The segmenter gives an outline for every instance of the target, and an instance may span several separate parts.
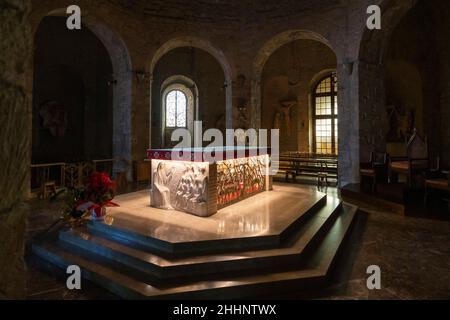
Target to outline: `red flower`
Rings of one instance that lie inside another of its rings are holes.
[[[102,204],[107,202],[113,199],[114,195],[114,190],[116,185],[114,181],[111,180],[109,176],[105,173],[101,172],[95,172],[91,174],[91,175],[87,183],[86,191],[87,199],[93,202],[98,204]]]

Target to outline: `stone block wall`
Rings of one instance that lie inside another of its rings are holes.
[[[152,63],[164,47],[178,48],[176,44],[197,47],[213,54],[226,72],[226,121],[229,128],[236,125],[236,105],[241,98],[249,102],[247,113],[250,123],[257,128],[261,123],[261,105],[262,89],[260,61],[264,64],[270,54],[293,39],[312,39],[326,44],[335,52],[339,84],[339,142],[340,160],[339,173],[342,184],[359,181],[358,171],[360,159],[364,160],[373,148],[383,149],[385,142],[381,128],[385,125],[385,93],[383,79],[383,69],[380,65],[392,30],[404,14],[414,5],[416,1],[392,0],[289,0],[258,2],[249,0],[239,1],[137,1],[101,0],[97,1],[79,0],[79,4],[85,14],[85,21],[89,20],[88,27],[97,29],[97,34],[103,35],[103,41],[109,42],[108,51],[116,57],[123,56],[130,63],[123,63],[113,71],[122,76],[116,87],[119,100],[115,100],[114,114],[115,124],[120,129],[114,135],[114,154],[134,160],[141,160],[152,140],[151,127],[154,120],[150,111],[152,96],[150,85],[154,76]],[[34,5],[30,18],[33,31],[45,15],[58,9],[63,11],[71,2],[67,0],[41,0]],[[383,7],[382,31],[370,31],[366,29],[367,7],[376,3]],[[235,94],[240,76],[244,76],[251,89],[244,92],[245,98]],[[144,71],[146,78],[138,81],[134,71]],[[113,51],[115,42],[123,49]]]
[[[343,71],[346,62],[357,62],[359,43],[364,27],[367,6],[373,2],[369,0],[353,0],[344,4],[338,0],[313,0],[294,1],[288,0],[268,2],[240,1],[190,1],[185,3],[178,1],[139,1],[131,3],[122,1],[100,0],[95,2],[82,0],[78,3],[85,14],[84,21],[90,20],[87,27],[112,31],[102,41],[121,38],[131,60],[128,69],[123,71],[131,81],[131,94],[128,101],[115,105],[114,119],[121,118],[113,126],[130,123],[130,129],[126,128],[114,143],[120,150],[114,153],[125,154],[129,149],[131,160],[141,160],[152,139],[151,127],[154,122],[150,108],[152,97],[149,87],[154,78],[152,62],[165,47],[191,46],[207,51],[215,57],[224,70],[225,78],[224,88],[226,97],[226,121],[228,128],[237,126],[237,104],[241,101],[246,101],[248,122],[259,127],[261,115],[256,98],[262,84],[255,72],[255,62],[268,48],[271,52],[290,41],[291,34],[301,33],[299,38],[317,40],[328,45],[335,54],[340,83],[339,102],[346,114],[340,122],[340,147],[343,164],[340,173],[343,183],[357,181],[357,168],[359,164],[358,148],[349,144],[358,132],[358,102],[354,75]],[[63,16],[64,8],[71,2],[63,0],[42,0],[34,6],[30,18],[34,30],[44,16],[58,9]],[[136,70],[147,74],[141,81],[135,75]],[[247,80],[243,88],[239,86],[239,78]],[[106,46],[111,54],[110,47]],[[122,85],[120,80],[117,86]]]
[[[21,298],[25,296],[24,255],[24,246],[26,226],[26,218],[22,203],[28,184],[28,179],[30,144],[28,132],[29,125],[28,118],[30,103],[25,87],[25,71],[29,66],[29,60],[31,52],[31,35],[27,21],[27,16],[30,9],[30,1],[22,0],[0,0],[0,129],[0,260],[0,297],[13,298]]]

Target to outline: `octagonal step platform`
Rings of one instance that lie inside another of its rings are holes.
[[[318,284],[324,281],[354,220],[357,208],[343,204],[336,199],[298,187],[275,186],[275,197],[284,193],[283,199],[297,200],[284,202],[290,205],[280,205],[283,212],[278,211],[276,206],[261,205],[264,199],[245,205],[266,210],[244,212],[240,210],[219,212],[216,219],[174,214],[158,211],[145,225],[142,221],[144,212],[150,213],[137,203],[143,194],[136,193],[117,198],[122,207],[113,212],[105,224],[91,223],[87,226],[60,232],[58,237],[34,244],[33,252],[65,269],[66,265],[77,264],[82,268],[84,277],[125,298],[199,298],[225,294],[222,298],[248,296],[257,288],[272,288],[287,281]],[[156,220],[165,228],[158,233]],[[161,239],[176,246],[160,245]],[[185,227],[192,228],[195,232],[186,233]],[[197,219],[210,220],[197,223]],[[258,200],[258,196],[246,200]],[[194,245],[200,245],[201,249],[196,249]],[[171,218],[164,221],[164,215]],[[291,204],[305,201],[300,205]],[[182,237],[176,235],[181,230]],[[244,239],[251,240],[246,245]],[[254,222],[245,224],[241,221]]]
[[[223,209],[212,217],[204,218],[177,211],[166,211],[149,207],[149,195],[147,191],[143,191],[121,196],[118,201],[126,205],[116,208],[109,209],[107,219],[103,222],[89,222],[88,229],[107,237],[124,241],[150,251],[170,255],[188,255],[223,252],[229,252],[233,250],[254,249],[277,247],[305,220],[326,204],[327,198],[325,194],[300,188],[283,186],[275,187],[273,191],[259,194]]]

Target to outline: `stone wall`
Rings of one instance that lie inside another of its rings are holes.
[[[153,68],[168,48],[173,49],[192,46],[207,51],[218,60],[225,74],[226,123],[229,128],[237,126],[236,108],[239,101],[247,101],[247,115],[253,127],[261,127],[261,73],[270,55],[280,47],[292,41],[302,39],[316,40],[330,47],[336,55],[337,72],[339,80],[339,172],[341,184],[359,181],[359,162],[367,158],[373,148],[383,149],[385,145],[384,128],[385,99],[383,58],[393,29],[416,1],[392,0],[290,0],[255,2],[250,0],[238,1],[193,1],[185,2],[172,0],[142,1],[101,0],[97,1],[79,0],[85,20],[91,20],[89,26],[103,30],[100,35],[110,30],[109,36],[101,38],[103,42],[116,39],[109,44],[117,44],[123,49],[114,52],[106,45],[108,50],[115,58],[129,56],[129,64],[121,64],[120,72],[114,72],[123,76],[117,84],[119,100],[115,100],[115,120],[120,132],[114,140],[114,146],[118,146],[114,153],[135,160],[141,159],[152,138],[151,125],[154,121],[150,109],[152,102],[150,87],[154,77]],[[44,16],[58,9],[63,9],[73,2],[67,0],[41,0],[34,5],[30,19],[34,31]],[[366,27],[367,6],[379,3],[383,8],[382,30],[369,31]],[[243,96],[236,93],[239,80],[243,75],[250,90],[243,90]],[[140,82],[135,75],[136,70],[144,72],[147,76]]]
[[[341,117],[339,129],[341,158],[340,174],[342,183],[358,181],[359,149],[357,144],[359,128],[358,113],[358,83],[357,73],[350,73],[345,69],[348,62],[357,66],[359,44],[364,28],[367,6],[373,2],[369,0],[354,0],[344,3],[338,0],[319,0],[258,2],[250,1],[190,1],[185,3],[178,1],[136,1],[132,2],[99,0],[101,1],[78,1],[86,18],[120,36],[129,53],[130,61],[129,73],[132,81],[131,96],[130,129],[121,136],[131,142],[130,157],[135,160],[141,159],[151,140],[151,125],[154,121],[150,112],[151,96],[149,88],[153,78],[153,69],[165,47],[173,49],[184,46],[193,46],[211,53],[219,62],[225,74],[226,122],[228,127],[238,127],[237,106],[241,100],[247,103],[246,115],[253,126],[259,127],[261,117],[258,99],[261,95],[261,83],[258,73],[265,65],[255,65],[256,58],[262,57],[263,64],[276,49],[293,40],[302,39],[314,39],[326,44],[335,52],[340,85],[339,96]],[[43,0],[34,6],[30,19],[34,30],[43,17],[53,11],[67,7],[72,2],[61,0]],[[136,70],[146,72],[148,76],[141,82],[133,75]],[[245,88],[239,94],[239,79],[246,78]],[[123,113],[122,122],[126,123],[127,114]]]
[[[21,298],[25,296],[25,288],[24,263],[23,259],[26,224],[25,212],[22,203],[28,183],[28,179],[30,144],[28,132],[29,124],[29,97],[25,89],[25,69],[29,67],[29,61],[31,50],[31,40],[27,17],[30,6],[30,1],[20,0],[0,0],[0,116],[0,151],[0,251],[0,297],[13,298]]]
[[[153,68],[166,52],[181,47],[195,47],[209,53],[218,61],[224,75],[226,122],[228,127],[237,126],[236,108],[240,101],[245,101],[250,124],[261,127],[261,101],[265,91],[261,78],[265,64],[276,50],[289,42],[302,39],[316,40],[327,46],[335,53],[339,86],[339,175],[341,184],[359,181],[359,162],[367,158],[371,150],[385,148],[385,109],[386,105],[385,74],[385,60],[393,30],[417,1],[393,0],[322,0],[236,1],[214,0],[190,1],[166,0],[145,1],[99,0],[80,0],[84,25],[98,37],[108,52],[117,84],[113,87],[113,153],[115,157],[137,160],[142,158],[151,141],[152,113],[152,94],[150,87],[155,76]],[[0,40],[1,125],[0,140],[2,144],[0,182],[0,294],[14,296],[21,294],[17,280],[22,263],[24,220],[20,210],[21,200],[28,183],[32,129],[32,121],[30,105],[33,87],[33,69],[31,64],[26,63],[31,52],[31,40],[43,18],[48,15],[65,15],[65,8],[74,3],[70,0],[34,0],[30,15],[27,15],[31,1],[19,0],[0,0]],[[450,162],[450,130],[447,122],[450,117],[450,49],[448,39],[448,0],[434,0],[436,24],[432,32],[440,41],[436,41],[439,54],[439,95],[441,151],[446,162]],[[382,30],[369,31],[366,27],[367,6],[379,3],[383,8]],[[31,32],[24,28],[26,20],[30,24]],[[244,77],[246,81],[243,89],[239,83]],[[137,74],[145,75],[141,80]]]

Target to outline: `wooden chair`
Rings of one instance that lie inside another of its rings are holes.
[[[50,167],[46,167],[42,169],[42,173],[40,187],[39,198],[45,199],[50,197],[57,192],[56,181],[50,179]]]
[[[414,133],[407,145],[407,153],[406,157],[390,157],[389,168],[389,174],[390,182],[398,182],[398,174],[405,174],[407,177],[407,183],[409,188],[411,188],[413,183],[413,176],[416,174],[421,174],[428,169],[428,163],[429,159],[428,152],[428,145],[427,141],[418,134],[416,130],[414,130]]]
[[[375,193],[377,192],[377,184],[380,182],[386,182],[387,178],[388,153],[380,153],[372,152],[370,157],[370,161],[367,163],[360,163],[360,169],[361,181],[363,185],[364,180],[369,179],[372,181],[371,188],[372,192]]]
[[[44,182],[41,187],[41,195],[42,199],[46,199],[51,197],[52,196],[57,193],[56,181],[48,181],[46,182]]]

